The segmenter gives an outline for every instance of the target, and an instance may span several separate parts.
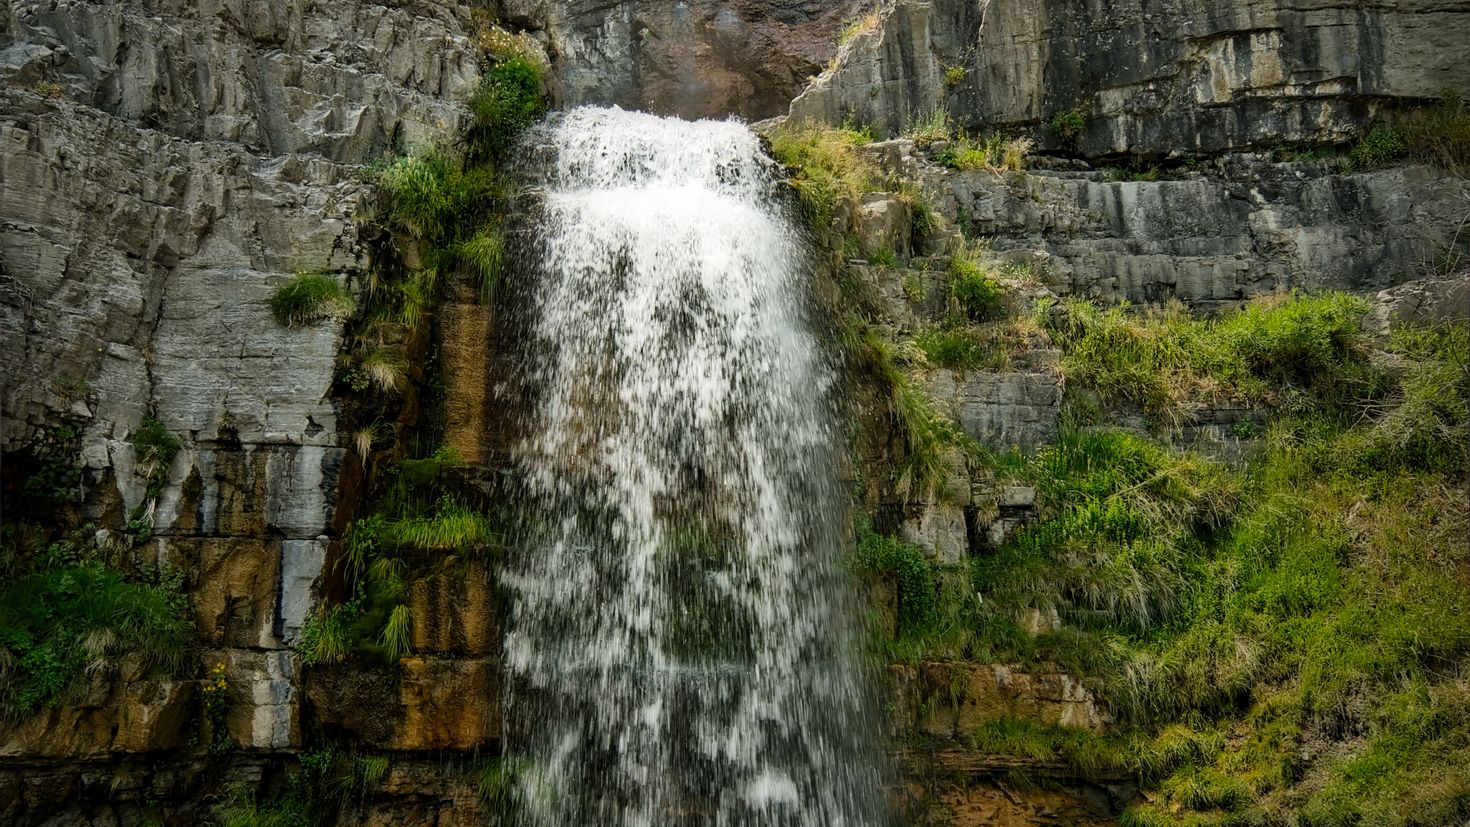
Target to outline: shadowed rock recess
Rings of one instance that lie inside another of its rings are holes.
[[[1470,492],[1466,489],[1470,210],[1470,0],[1068,2],[1064,0],[606,1],[13,0],[0,14],[0,823],[20,825],[458,825],[592,822],[955,825],[1224,825],[1458,827],[1470,819]],[[697,127],[586,106],[754,122]],[[699,356],[641,358],[650,336]],[[582,124],[560,157],[548,133]],[[550,258],[570,239],[598,256]],[[587,200],[598,221],[557,209]]]

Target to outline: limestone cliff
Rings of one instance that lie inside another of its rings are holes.
[[[1370,7],[1330,1],[1295,5],[1272,0],[1207,3],[1183,1],[1076,4],[1065,0],[887,0],[881,25],[853,40],[838,56],[837,63],[791,104],[790,116],[839,123],[848,118],[892,136],[943,108],[965,127],[1014,128],[1034,133],[1044,147],[1092,156],[1115,154],[1168,156],[1350,140],[1373,115],[1397,104],[1436,97],[1448,90],[1470,91],[1470,67],[1464,59],[1470,4],[1399,0]],[[1080,132],[1068,140],[1044,127],[1057,113],[1075,112],[1083,119]]]

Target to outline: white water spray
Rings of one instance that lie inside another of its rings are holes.
[[[857,656],[840,555],[846,512],[830,456],[840,439],[828,401],[834,377],[805,318],[807,255],[778,195],[778,179],[756,136],[739,123],[692,123],[611,109],[579,109],[554,120],[532,138],[552,148],[538,174],[545,197],[515,290],[524,416],[514,457],[527,514],[505,577],[513,598],[506,643],[507,773],[513,773],[513,822],[529,825],[854,825],[880,822],[881,798],[872,723]]]

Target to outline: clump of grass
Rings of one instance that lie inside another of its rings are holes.
[[[380,633],[380,641],[385,657],[391,662],[398,661],[407,655],[410,649],[411,622],[412,624],[411,611],[407,605],[400,604],[393,607]]]
[[[407,364],[396,349],[387,347],[379,347],[363,357],[359,366],[360,371],[379,392],[385,394],[398,394],[407,383]]]
[[[1069,145],[1075,144],[1085,128],[1085,120],[1080,110],[1075,109],[1056,112],[1048,123],[1050,129]]]
[[[958,320],[942,324],[922,326],[913,336],[913,343],[923,354],[928,363],[938,367],[959,370],[984,370],[990,372],[1003,372],[1009,369],[1012,356],[1027,347],[1028,334],[1037,329],[1034,321],[1026,316],[998,323],[976,324]]]
[[[1265,404],[1296,400],[1333,401],[1358,391],[1370,396],[1378,379],[1368,361],[1364,335],[1358,323],[1369,307],[1361,299],[1343,294],[1272,296],[1251,302],[1245,309],[1211,320],[1194,319],[1179,303],[1134,314],[1126,307],[1101,310],[1084,301],[1068,301],[1063,314],[1050,314],[1050,331],[1064,350],[1063,369],[1068,378],[1091,388],[1106,401],[1132,402],[1155,415],[1169,415],[1187,400],[1233,397]]]
[[[347,629],[360,612],[360,606],[355,601],[332,607],[320,607],[302,626],[295,645],[298,656],[303,665],[342,663],[351,650],[351,641]]]
[[[294,796],[287,796],[272,803],[261,803],[243,787],[235,787],[228,792],[225,797],[211,808],[212,823],[216,827],[310,827],[315,823],[305,802]]]
[[[839,34],[838,41],[839,48],[844,47],[858,36],[875,30],[880,22],[880,13],[875,10],[861,16],[851,19],[844,24]]]
[[[1407,113],[1397,119],[1396,126],[1408,154],[1422,161],[1438,165],[1455,175],[1470,175],[1470,109],[1458,92],[1449,92],[1434,106]]]
[[[378,179],[389,198],[388,220],[394,227],[412,237],[438,243],[450,242],[457,237],[468,216],[476,215],[498,191],[492,171],[478,166],[464,167],[460,160],[445,152],[431,149],[393,159],[382,171]]]
[[[432,513],[391,522],[385,525],[383,531],[384,542],[392,546],[439,551],[466,551],[483,550],[492,544],[495,539],[485,516],[446,496]]]
[[[328,318],[349,316],[355,307],[350,294],[334,275],[324,273],[301,272],[297,274],[274,292],[270,301],[271,312],[278,324],[289,327],[297,327]]]
[[[904,443],[905,453],[896,470],[896,488],[906,497],[920,499],[935,491],[941,484],[947,472],[946,455],[952,447],[972,452],[977,449],[973,441],[958,428],[949,417],[937,410],[926,392],[898,366],[897,346],[881,337],[876,330],[868,329],[863,336],[863,353],[869,365],[887,390],[890,412]]]
[[[909,124],[908,128],[903,132],[904,136],[922,144],[949,140],[954,135],[955,129],[950,121],[948,111],[943,108],[936,108],[932,113]]]
[[[988,273],[975,256],[967,251],[962,251],[951,258],[949,269],[950,281],[950,300],[959,315],[970,321],[977,322],[986,321],[997,317],[1003,313],[1004,292],[998,282]]]
[[[167,481],[167,473],[174,459],[182,448],[182,442],[168,430],[162,422],[152,417],[144,417],[137,428],[130,434],[129,440],[134,452],[137,473],[148,481],[146,492],[149,498],[158,497]]]
[[[863,193],[877,191],[884,179],[875,165],[855,150],[859,147],[872,141],[869,133],[848,128],[835,128],[819,124],[806,123],[781,128],[770,139],[772,151],[781,162],[794,171],[793,183],[807,209],[821,224],[830,221],[835,205],[842,200],[857,202]]]
[[[505,263],[506,253],[504,239],[495,228],[486,227],[460,244],[457,253],[458,258],[467,264],[475,275],[481,290],[482,301],[489,302],[493,297],[500,280]]]
[[[937,163],[957,169],[969,171],[984,170],[998,173],[1006,171],[1019,171],[1024,169],[1026,157],[1035,144],[1028,138],[1006,139],[998,133],[993,133],[982,139],[959,138],[950,146],[935,155]]]

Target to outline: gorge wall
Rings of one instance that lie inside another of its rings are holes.
[[[867,9],[860,2],[606,3],[504,0],[494,9],[442,0],[318,3],[307,0],[93,3],[11,2],[0,14],[0,337],[7,500],[39,444],[59,426],[77,431],[84,493],[76,520],[119,538],[150,494],[128,439],[151,417],[183,442],[153,507],[151,535],[129,551],[126,568],[183,570],[195,645],[176,677],[150,678],[122,663],[95,673],[83,701],[0,725],[0,820],[21,824],[199,823],[218,793],[236,781],[279,792],[288,767],[327,744],[392,757],[387,773],[341,808],[343,824],[470,824],[489,817],[478,771],[499,751],[499,642],[494,575],[483,563],[427,563],[410,573],[414,653],[395,668],[347,664],[303,669],[293,649],[303,622],[335,585],[341,538],[361,499],[365,460],[338,426],[344,320],[287,328],[272,319],[269,297],[294,271],[332,271],[363,293],[374,250],[374,189],[364,164],[458,134],[487,57],[476,40],[493,18],[529,35],[550,61],[552,98],[564,105],[597,102],[683,115],[848,122],[894,136],[942,108],[960,125],[1024,133],[1054,157],[1021,174],[946,170],[910,140],[877,144],[864,151],[890,175],[913,182],[944,218],[946,232],[915,243],[900,193],[874,194],[853,205],[864,247],[855,254],[828,238],[886,326],[913,330],[943,315],[933,300],[912,298],[912,282],[943,294],[934,267],[961,234],[987,239],[998,256],[1033,266],[1040,289],[1110,302],[1180,299],[1207,310],[1284,288],[1334,288],[1371,292],[1413,281],[1463,245],[1470,184],[1417,163],[1350,172],[1320,161],[1274,161],[1260,153],[1281,145],[1308,148],[1351,142],[1376,115],[1470,86],[1470,3],[1397,0],[1368,9],[1328,1],[1289,8],[1273,0],[1141,5],[897,0],[838,49],[839,32]],[[997,714],[1099,730],[1107,711],[1070,675],[973,663],[892,668],[892,733],[913,776],[913,809],[940,823],[1099,823],[1133,792],[1126,777],[1084,781],[1059,761],[1021,763],[966,747],[957,734]],[[950,458],[953,495],[913,503],[884,486],[896,456],[891,426],[858,383],[860,506],[943,565],[994,549],[1036,514],[1036,492]],[[1005,366],[971,372],[934,371],[925,381],[967,434],[992,450],[1055,441],[1064,393],[1055,344],[1034,330]],[[463,365],[484,363],[496,330],[485,302],[461,285],[444,306],[440,343],[448,407],[465,415],[446,440],[474,464],[489,464],[491,377]],[[1202,409],[1182,439],[1227,445],[1256,414],[1226,407]],[[1119,156],[1202,159],[1154,181],[1119,180],[1096,166]],[[213,666],[222,663],[231,698],[223,725],[238,748],[219,757],[203,696]],[[1017,797],[1004,782],[1012,770],[1049,779],[1047,790]],[[1077,111],[1084,126],[1069,139],[1046,126],[1057,113]],[[897,269],[870,263],[883,250],[899,254]],[[897,598],[879,588],[880,613]]]

